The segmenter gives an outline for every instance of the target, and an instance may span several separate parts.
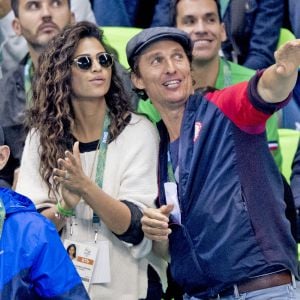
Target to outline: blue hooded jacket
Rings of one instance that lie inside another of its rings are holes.
[[[5,207],[6,215],[0,242],[0,300],[13,299],[68,299],[77,300],[90,299],[75,268],[61,242],[58,234],[55,228],[51,222],[37,212],[32,202],[27,198],[8,189],[0,188],[0,197]]]

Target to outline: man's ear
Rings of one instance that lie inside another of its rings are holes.
[[[225,25],[222,21],[221,25],[222,29],[221,30],[221,42],[223,42],[227,40],[227,36],[225,26]]]
[[[143,90],[145,87],[143,81],[141,77],[136,75],[136,74],[132,72],[131,75],[131,79],[134,86],[138,89]]]
[[[76,22],[76,20],[75,15],[72,11],[71,14],[70,24],[75,24]]]
[[[5,166],[9,158],[10,154],[10,148],[6,145],[2,145],[4,146],[0,146],[0,170],[2,170]]]
[[[13,30],[14,30],[17,36],[21,36],[22,35],[22,31],[20,22],[18,18],[14,18],[13,22],[12,23]]]

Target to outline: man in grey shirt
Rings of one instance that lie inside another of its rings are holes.
[[[24,37],[16,35],[16,34],[12,27],[12,22],[15,17],[13,12],[11,8],[10,0],[2,0],[0,3],[0,66],[3,74],[17,65],[26,54],[28,51],[27,43]],[[71,0],[71,11],[74,13],[76,22],[83,21],[88,21],[96,23],[96,20],[93,11],[92,12],[90,1],[86,0],[85,1],[79,0]],[[2,77],[0,72],[0,78]]]

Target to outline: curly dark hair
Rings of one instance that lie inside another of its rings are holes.
[[[111,47],[103,41],[103,31],[93,24],[89,22],[80,22],[76,24],[68,26],[50,42],[45,52],[40,55],[39,60],[39,65],[36,71],[32,85],[32,103],[28,113],[27,126],[39,131],[40,137],[40,173],[47,184],[49,188],[49,194],[52,187],[51,179],[53,168],[57,168],[57,162],[58,158],[64,157],[64,153],[67,149],[71,149],[74,140],[71,130],[74,124],[74,112],[71,103],[71,65],[73,58],[75,52],[81,39],[86,38],[96,38],[103,46],[106,52],[110,52]],[[112,75],[110,88],[105,96],[105,99],[110,119],[109,136],[109,142],[113,141],[122,131],[129,122],[128,113],[130,109],[128,98],[121,81],[116,72],[115,63],[112,66]],[[58,186],[54,184],[54,190],[57,190]]]

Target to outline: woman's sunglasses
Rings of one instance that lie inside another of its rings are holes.
[[[82,70],[88,70],[92,67],[93,61],[92,57],[88,55],[84,55],[82,56],[76,57],[73,61],[78,68]],[[113,62],[113,56],[110,54],[105,52],[101,52],[96,55],[96,59],[101,67],[106,68],[108,68],[112,66]]]

